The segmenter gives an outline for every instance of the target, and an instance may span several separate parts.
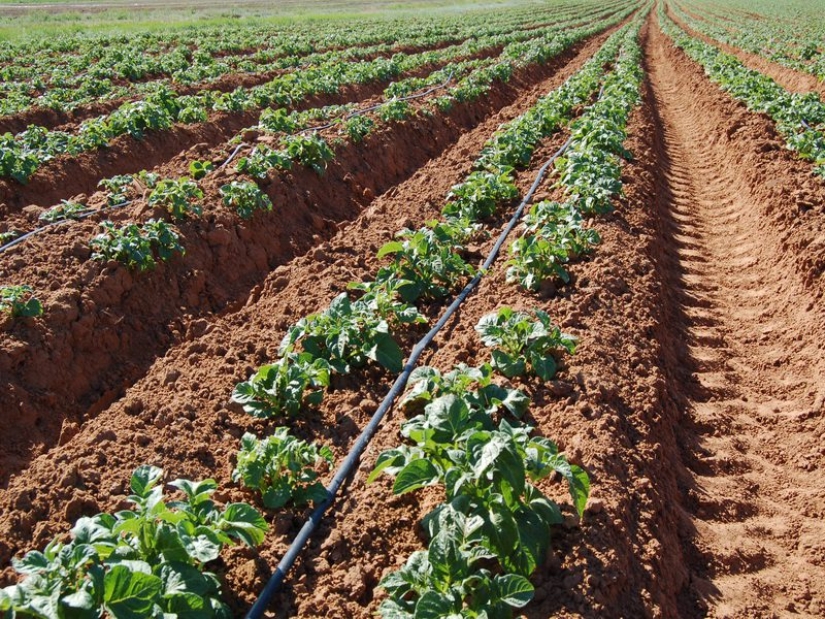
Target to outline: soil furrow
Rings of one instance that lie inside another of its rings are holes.
[[[682,506],[689,516],[693,532],[686,541],[691,583],[682,612],[687,616],[741,617],[750,616],[783,616],[789,612],[818,617],[825,609],[825,575],[822,513],[825,502],[825,476],[818,468],[823,459],[819,442],[825,393],[821,343],[825,318],[816,301],[821,284],[801,275],[771,214],[778,208],[750,172],[742,154],[754,148],[753,131],[731,132],[731,127],[757,128],[765,120],[750,118],[723,96],[716,95],[691,63],[656,28],[648,49],[650,79],[660,120],[664,186],[658,205],[663,256],[661,261],[668,317],[664,348],[672,347],[666,367],[671,395],[685,416],[678,431],[682,462],[691,473],[683,487]],[[789,572],[797,578],[788,584]]]

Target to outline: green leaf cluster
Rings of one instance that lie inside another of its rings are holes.
[[[144,225],[129,224],[118,228],[112,221],[105,221],[100,224],[104,230],[90,241],[90,246],[93,251],[92,260],[116,260],[130,268],[142,271],[154,268],[158,260],[167,261],[177,253],[182,254],[186,252],[179,242],[179,236],[173,227],[161,221],[150,219]]]
[[[263,542],[267,524],[258,512],[246,503],[231,503],[221,511],[210,498],[218,486],[211,478],[200,482],[179,479],[170,484],[184,494],[183,500],[166,502],[161,481],[163,473],[160,468],[144,465],[136,470],[131,480],[133,510],[80,518],[71,531],[71,541],[65,544],[53,539],[42,552],[32,551],[22,558],[13,560],[14,569],[25,576],[21,583],[0,590],[0,611],[7,611],[12,618],[18,615],[52,619],[95,619],[103,615],[125,619],[183,617],[202,619],[232,617],[229,609],[221,599],[220,582],[205,566],[218,558],[223,547],[238,540],[252,547]]]
[[[185,177],[177,179],[163,179],[158,182],[148,199],[148,205],[153,206],[159,206],[166,209],[175,220],[180,220],[190,215],[200,215],[202,210],[197,201],[202,200],[204,196],[203,192],[192,178]]]
[[[485,345],[492,348],[492,367],[509,377],[533,374],[546,381],[552,379],[557,370],[557,357],[563,352],[574,354],[576,346],[576,339],[561,332],[558,326],[553,324],[548,314],[541,310],[535,310],[535,321],[529,314],[515,311],[509,307],[503,307],[496,312],[482,316],[475,328]]]
[[[271,211],[273,207],[271,200],[254,182],[244,181],[234,181],[220,187],[220,192],[224,205],[234,209],[242,219],[251,219],[256,211]]]
[[[0,286],[0,312],[5,312],[9,314],[13,317],[36,317],[43,314],[43,308],[41,303],[34,295],[33,289],[27,285],[13,285],[11,286]]]
[[[303,505],[310,502],[319,503],[327,498],[327,491],[318,478],[316,468],[321,461],[331,467],[333,463],[333,455],[328,446],[319,447],[290,435],[288,427],[280,427],[264,439],[260,440],[248,432],[241,438],[241,448],[237,457],[237,465],[232,476],[234,481],[241,481],[245,487],[261,491],[263,503],[267,508],[278,509],[291,500],[295,505]]]

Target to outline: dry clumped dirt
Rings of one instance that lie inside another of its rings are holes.
[[[523,616],[700,618],[817,617],[825,615],[825,351],[825,281],[825,184],[785,148],[766,117],[753,114],[724,94],[660,31],[654,13],[643,28],[644,68],[643,102],[631,118],[623,176],[625,192],[613,214],[593,220],[603,240],[591,257],[572,265],[573,282],[537,296],[518,291],[496,266],[422,360],[445,370],[457,362],[482,363],[488,354],[472,329],[480,317],[505,303],[520,309],[541,307],[581,343],[553,382],[517,381],[533,400],[529,421],[591,475],[592,495],[581,521],[567,507],[565,524],[553,532],[552,551],[532,579],[537,591]],[[246,229],[216,212],[182,229],[195,248],[184,261],[137,277],[114,265],[89,266],[81,244],[95,226],[82,224],[47,235],[17,255],[18,262],[43,254],[40,265],[15,264],[14,254],[0,257],[0,274],[23,271],[47,291],[47,317],[6,327],[0,339],[4,393],[0,398],[3,431],[0,479],[0,564],[67,531],[75,518],[122,505],[132,469],[144,461],[165,467],[168,477],[217,478],[221,500],[256,500],[229,482],[241,434],[278,425],[250,419],[228,400],[233,386],[274,356],[286,328],[303,315],[323,309],[350,281],[368,278],[379,265],[374,252],[398,230],[438,216],[448,189],[466,175],[488,136],[578,69],[607,34],[589,40],[544,69],[523,75],[485,101],[438,121],[416,119],[376,136],[377,159],[349,151],[321,177],[298,173],[274,180],[267,189],[282,210]],[[394,409],[379,431],[356,472],[316,533],[270,608],[276,617],[372,617],[383,595],[377,582],[425,543],[417,521],[442,499],[437,487],[396,498],[387,479],[364,484],[378,452],[398,444],[403,412]],[[331,445],[339,462],[384,395],[393,377],[372,366],[360,374],[336,379],[324,405],[288,422],[300,436]],[[239,616],[250,606],[307,515],[300,509],[266,513],[272,527],[261,549],[230,548],[219,567],[232,608]],[[566,136],[549,137],[518,180],[523,191]],[[435,303],[423,310],[434,322],[443,307]],[[538,199],[556,196],[549,181],[539,191]],[[542,488],[564,503],[561,485]],[[407,351],[422,333],[422,328],[403,339]],[[9,567],[0,582],[14,582]],[[491,242],[473,249],[485,255]]]

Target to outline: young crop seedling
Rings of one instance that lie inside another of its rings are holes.
[[[271,200],[254,182],[246,181],[234,181],[229,184],[220,187],[220,192],[224,205],[234,209],[243,220],[251,219],[256,211],[271,211],[273,207]]]
[[[182,500],[166,502],[161,481],[163,470],[143,464],[131,477],[131,494],[128,499],[135,509],[80,518],[72,529],[70,542],[51,541],[43,552],[33,551],[13,562],[14,569],[25,576],[21,583],[0,590],[0,610],[23,616],[43,617],[47,619],[113,617],[156,617],[177,616],[219,618],[231,616],[229,609],[221,598],[221,586],[216,574],[206,571],[205,566],[218,558],[223,547],[238,540],[250,546],[260,545],[269,526],[259,512],[246,503],[233,503],[220,510],[211,498],[218,485],[211,479],[198,482],[180,479],[170,483],[185,495]]]
[[[298,354],[291,353],[274,363],[262,366],[248,381],[237,384],[232,395],[233,401],[241,404],[246,412],[254,417],[267,418],[277,415],[295,415],[305,406],[319,404],[323,397],[323,389],[329,386],[331,368],[326,360],[314,357],[307,353]]]
[[[51,223],[73,219],[77,219],[80,215],[89,210],[87,206],[80,203],[61,199],[61,203],[45,211],[39,216],[39,220],[44,222]]]
[[[424,413],[404,423],[401,433],[413,443],[385,451],[379,457],[368,483],[384,472],[395,477],[393,493],[402,494],[427,486],[439,484],[444,486],[447,501],[423,520],[429,528],[434,539],[439,532],[432,527],[443,509],[455,510],[473,519],[477,527],[474,537],[480,545],[495,556],[505,571],[528,577],[542,561],[549,542],[549,527],[562,521],[560,507],[545,497],[532,483],[556,473],[568,482],[568,488],[577,511],[581,516],[589,494],[589,478],[583,470],[569,463],[553,442],[541,437],[530,437],[531,427],[513,426],[503,419],[496,428],[491,417],[483,412],[471,409],[462,398],[449,394],[437,398],[425,406]]]
[[[560,328],[552,323],[547,313],[541,310],[535,310],[535,322],[529,314],[515,311],[508,307],[503,307],[497,312],[483,316],[475,327],[485,345],[492,348],[492,366],[508,377],[520,376],[528,373],[533,374],[546,381],[552,379],[557,369],[556,356],[563,352],[574,354],[576,346],[576,339],[561,332]]]
[[[290,435],[287,427],[278,427],[273,434],[259,441],[253,434],[245,433],[241,440],[241,448],[237,457],[238,462],[232,476],[234,482],[241,481],[244,487],[259,490],[262,495],[263,504],[270,509],[280,508],[290,501],[299,506],[312,502],[317,504],[327,497],[326,489],[319,480],[315,467],[322,462],[331,467],[333,463],[333,455],[328,446],[318,447]]]
[[[41,303],[34,295],[33,290],[30,286],[24,285],[17,285],[15,286],[4,286],[0,287],[0,312],[5,312],[9,314],[13,317],[36,317],[43,314],[43,308]]]
[[[391,256],[394,260],[391,265],[380,269],[376,277],[376,282],[398,282],[397,290],[403,300],[411,304],[420,298],[431,299],[442,298],[451,292],[462,277],[474,275],[475,270],[457,253],[460,246],[451,236],[452,228],[436,224],[432,227],[424,227],[415,231],[406,229],[396,234],[401,240],[387,243],[379,249],[377,257]]]
[[[291,158],[287,151],[274,150],[264,145],[258,145],[250,152],[249,156],[240,158],[236,167],[237,172],[245,173],[259,179],[265,179],[269,170],[274,169],[286,170],[291,168],[292,164]]]
[[[132,175],[127,174],[125,175],[119,175],[106,179],[101,180],[97,186],[104,189],[108,192],[107,203],[110,206],[117,206],[127,201],[129,192],[132,187],[134,179]]]
[[[308,135],[300,134],[286,136],[281,139],[281,143],[291,160],[297,161],[302,165],[310,167],[319,174],[323,174],[326,168],[327,162],[334,158],[334,153],[325,140],[319,135],[313,133]]]
[[[190,176],[194,179],[198,180],[204,177],[214,169],[214,164],[209,161],[192,161],[189,165]]]
[[[189,178],[181,178],[179,179],[166,179],[159,181],[150,195],[148,201],[149,206],[160,206],[164,208],[177,220],[182,219],[189,215],[200,215],[202,211],[200,206],[196,202],[205,196],[195,181]]]
[[[302,318],[297,324],[290,328],[281,344],[280,354],[288,354],[299,342],[305,351],[316,358],[326,359],[334,370],[341,374],[348,374],[351,367],[362,367],[369,360],[375,361],[391,372],[398,373],[402,370],[403,352],[390,334],[388,321],[378,314],[375,307],[363,299],[352,302],[346,292],[333,299],[326,311]]]
[[[176,253],[185,254],[184,248],[179,244],[179,236],[173,227],[164,222],[151,219],[142,225],[128,224],[118,229],[112,221],[101,222],[104,231],[93,239],[89,244],[93,251],[92,260],[116,260],[130,268],[142,271],[153,268],[158,260],[167,261]]]
[[[471,173],[464,182],[453,187],[447,196],[448,202],[442,211],[444,216],[452,218],[463,218],[473,222],[491,217],[498,206],[513,200],[518,197],[519,193],[512,177],[512,168],[505,168],[496,173],[477,171]]]
[[[431,527],[431,539],[428,550],[414,552],[402,568],[385,576],[379,584],[390,596],[378,607],[382,619],[405,619],[450,617],[467,618],[510,619],[513,609],[523,607],[533,598],[534,588],[526,577],[516,574],[498,574],[483,566],[495,559],[495,554],[481,544],[478,535],[480,521],[455,510],[444,509],[437,516],[437,524]]]
[[[360,143],[370,132],[376,123],[371,118],[362,114],[358,114],[349,118],[344,122],[343,131],[354,143]]]

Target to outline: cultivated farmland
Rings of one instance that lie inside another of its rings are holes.
[[[531,617],[816,617],[825,614],[825,91],[824,4],[733,0],[527,0],[508,4],[440,6],[414,14],[391,2],[377,16],[369,2],[344,7],[364,14],[268,18],[256,2],[248,20],[206,4],[203,25],[99,27],[118,4],[101,8],[97,27],[0,41],[0,612],[12,617]]]

